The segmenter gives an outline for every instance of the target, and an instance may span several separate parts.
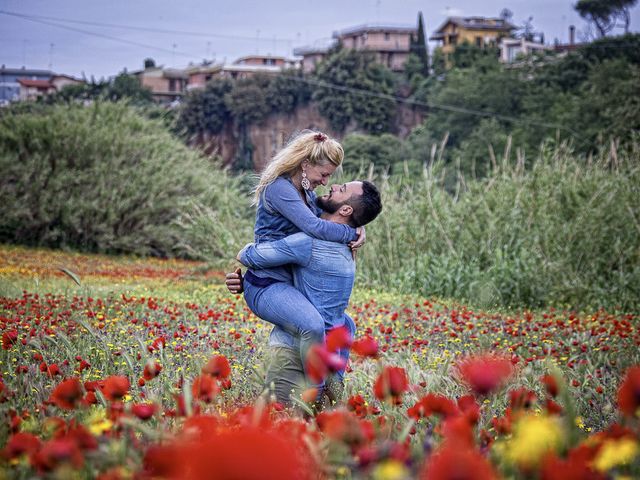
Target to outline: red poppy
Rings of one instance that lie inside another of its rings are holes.
[[[457,402],[458,407],[462,413],[472,425],[477,424],[480,418],[480,408],[475,399],[472,395],[466,395],[459,398]]]
[[[408,416],[417,420],[424,417],[428,417],[432,415],[441,415],[444,417],[448,417],[458,415],[460,412],[455,402],[444,396],[432,393],[428,393],[411,407],[407,411]]]
[[[445,419],[440,429],[445,441],[457,447],[463,447],[470,448],[474,447],[474,436],[473,427],[466,416],[456,416]]]
[[[405,370],[400,367],[395,367],[385,366],[382,372],[378,377],[374,385],[374,395],[381,400],[390,400],[395,404],[401,404],[401,395],[407,390],[409,385]]]
[[[559,388],[558,383],[556,379],[553,375],[544,375],[541,377],[541,381],[545,387],[547,393],[553,397],[557,396],[559,392]]]
[[[60,383],[60,384],[55,387],[50,396],[49,402],[50,401],[60,408],[68,410],[71,410],[75,408],[77,403],[81,400],[84,394],[80,380],[76,377],[74,377]]]
[[[453,444],[446,444],[435,452],[423,468],[420,478],[424,480],[493,480],[499,478],[491,465],[477,450],[458,446]]]
[[[116,401],[121,399],[128,393],[130,386],[129,379],[125,376],[114,376],[107,377],[104,382],[104,387],[102,392],[107,399],[111,401]]]
[[[136,403],[131,406],[131,413],[137,417],[142,420],[147,420],[151,418],[155,413],[157,409],[156,405],[152,403]]]
[[[223,479],[261,480],[265,478],[288,480],[304,480],[316,478],[318,474],[317,469],[301,442],[296,442],[286,434],[266,431],[251,427],[229,430],[225,430],[200,441],[180,441],[165,447],[149,450],[145,456],[145,472],[151,475],[184,480],[205,480],[213,477]]]
[[[510,407],[513,410],[526,410],[532,407],[536,400],[536,393],[524,387],[522,387],[509,391]]]
[[[87,450],[94,450],[99,446],[96,439],[83,425],[72,423],[67,432],[66,438],[73,440],[80,449],[84,451]]]
[[[207,403],[211,402],[219,392],[220,389],[215,379],[209,375],[202,375],[195,378],[192,387],[192,393],[194,398],[201,400]]]
[[[143,376],[144,380],[148,381],[153,379],[153,378],[157,377],[162,370],[162,365],[155,361],[151,360],[145,364],[143,371]]]
[[[563,409],[558,403],[551,399],[547,399],[545,403],[545,406],[548,413],[552,415],[558,415],[562,413]]]
[[[231,373],[231,369],[228,361],[226,357],[221,355],[212,357],[209,361],[202,369],[202,373],[208,374],[213,376],[217,378],[227,378]]]
[[[329,373],[339,371],[345,368],[346,362],[342,357],[335,353],[328,352],[324,345],[313,345],[308,352],[305,363],[305,370],[309,378],[314,382],[319,383],[323,381]]]
[[[7,331],[2,334],[2,347],[4,350],[8,350],[12,348],[12,346],[16,344],[18,339],[18,331],[14,329]]]
[[[618,406],[621,412],[626,415],[632,417],[638,416],[640,407],[640,366],[636,366],[629,369],[618,391]]]
[[[26,454],[27,455],[31,455],[39,450],[41,443],[40,439],[33,434],[20,432],[21,433],[16,433],[10,437],[3,451],[4,458],[9,459],[14,459]]]
[[[366,439],[359,420],[354,414],[346,410],[337,409],[332,411],[324,411],[316,416],[316,421],[321,431],[328,437],[335,440],[340,441],[352,447],[361,446]]]
[[[566,460],[559,458],[552,453],[544,458],[541,470],[541,480],[605,480],[606,477],[602,474],[593,470],[589,466],[591,460],[582,455],[574,455],[571,452]]]
[[[372,336],[366,336],[362,338],[354,341],[352,345],[352,351],[356,354],[365,357],[378,358],[378,343]]]
[[[336,352],[340,349],[349,348],[351,345],[353,340],[350,332],[348,328],[344,326],[340,326],[331,330],[327,333],[326,340],[326,347],[329,352]]]
[[[457,368],[462,378],[476,394],[482,395],[486,395],[496,389],[512,375],[513,371],[513,366],[510,360],[504,357],[489,354],[480,356],[470,357],[458,363]]]
[[[220,421],[216,417],[209,415],[195,415],[187,418],[184,422],[182,428],[182,434],[187,438],[195,440],[204,440],[216,434],[220,425]]]
[[[76,468],[80,468],[83,464],[84,459],[81,450],[73,439],[64,437],[65,438],[55,438],[45,443],[40,450],[31,457],[31,462],[40,472],[48,472],[53,470],[63,464],[69,464]]]

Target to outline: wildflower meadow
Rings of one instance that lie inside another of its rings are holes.
[[[517,310],[485,311],[448,301],[357,289],[348,308],[358,328],[355,339],[338,330],[329,333],[323,358],[330,358],[334,349],[352,346],[343,400],[316,414],[302,398],[294,408],[285,408],[270,397],[263,380],[268,358],[267,338],[271,327],[249,312],[241,296],[230,295],[223,286],[223,274],[200,262],[114,257],[4,246],[0,247],[0,349],[1,478],[198,479],[304,479],[309,478],[372,479],[577,479],[636,478],[640,475],[640,333],[637,316],[619,311]]]

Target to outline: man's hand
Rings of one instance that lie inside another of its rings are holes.
[[[241,268],[236,268],[234,272],[226,274],[226,278],[225,283],[229,291],[234,294],[239,294],[243,292],[243,279],[241,271]]]
[[[358,238],[350,243],[349,242],[349,247],[353,250],[355,250],[365,244],[366,238],[366,233],[365,228],[366,227],[362,226],[356,229],[356,233],[358,234]]]

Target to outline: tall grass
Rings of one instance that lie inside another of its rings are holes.
[[[0,203],[2,210],[0,221],[0,241],[105,252],[123,252],[164,256],[179,255],[195,256],[197,251],[225,257],[234,238],[246,237],[245,233],[226,227],[213,231],[204,244],[197,227],[202,217],[215,210],[216,223],[227,226],[237,223],[236,218],[248,219],[248,208],[229,208],[239,196],[238,180],[231,177],[214,162],[189,149],[167,131],[160,119],[150,119],[125,103],[96,102],[89,106],[64,105],[21,107],[0,112]]]
[[[368,244],[363,248],[359,264],[360,280],[373,285],[468,301],[481,306],[539,307],[545,305],[570,306],[576,308],[618,307],[627,310],[639,309],[640,300],[640,144],[635,143],[627,150],[619,152],[615,144],[603,149],[596,158],[579,159],[567,145],[543,146],[538,157],[525,169],[525,159],[518,155],[511,161],[509,148],[502,159],[488,160],[492,173],[485,180],[469,180],[458,174],[456,191],[447,193],[444,187],[450,174],[438,160],[436,150],[432,154],[432,162],[420,178],[394,177],[381,180],[384,202],[384,212],[368,229]]]

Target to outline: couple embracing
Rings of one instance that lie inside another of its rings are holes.
[[[331,401],[338,401],[342,393],[344,370],[340,370],[325,381],[309,379],[309,366],[305,364],[309,351],[324,344],[326,332],[339,327],[346,327],[352,337],[355,333],[355,323],[345,312],[353,286],[355,274],[355,252],[365,241],[364,225],[375,219],[382,209],[379,191],[371,182],[357,181],[332,185],[327,194],[319,197],[314,193],[315,187],[328,185],[330,177],[343,161],[344,153],[341,144],[320,132],[304,131],[294,138],[271,160],[262,173],[252,201],[257,206],[254,242],[244,247],[236,258],[248,268],[243,277],[238,271],[227,275],[227,287],[234,293],[244,292],[245,302],[257,316],[274,325],[269,342],[272,354],[267,373],[267,384],[272,386],[277,401],[288,407],[308,385],[317,388],[316,404],[320,404],[324,393]],[[344,366],[349,355],[348,348],[338,351]]]

